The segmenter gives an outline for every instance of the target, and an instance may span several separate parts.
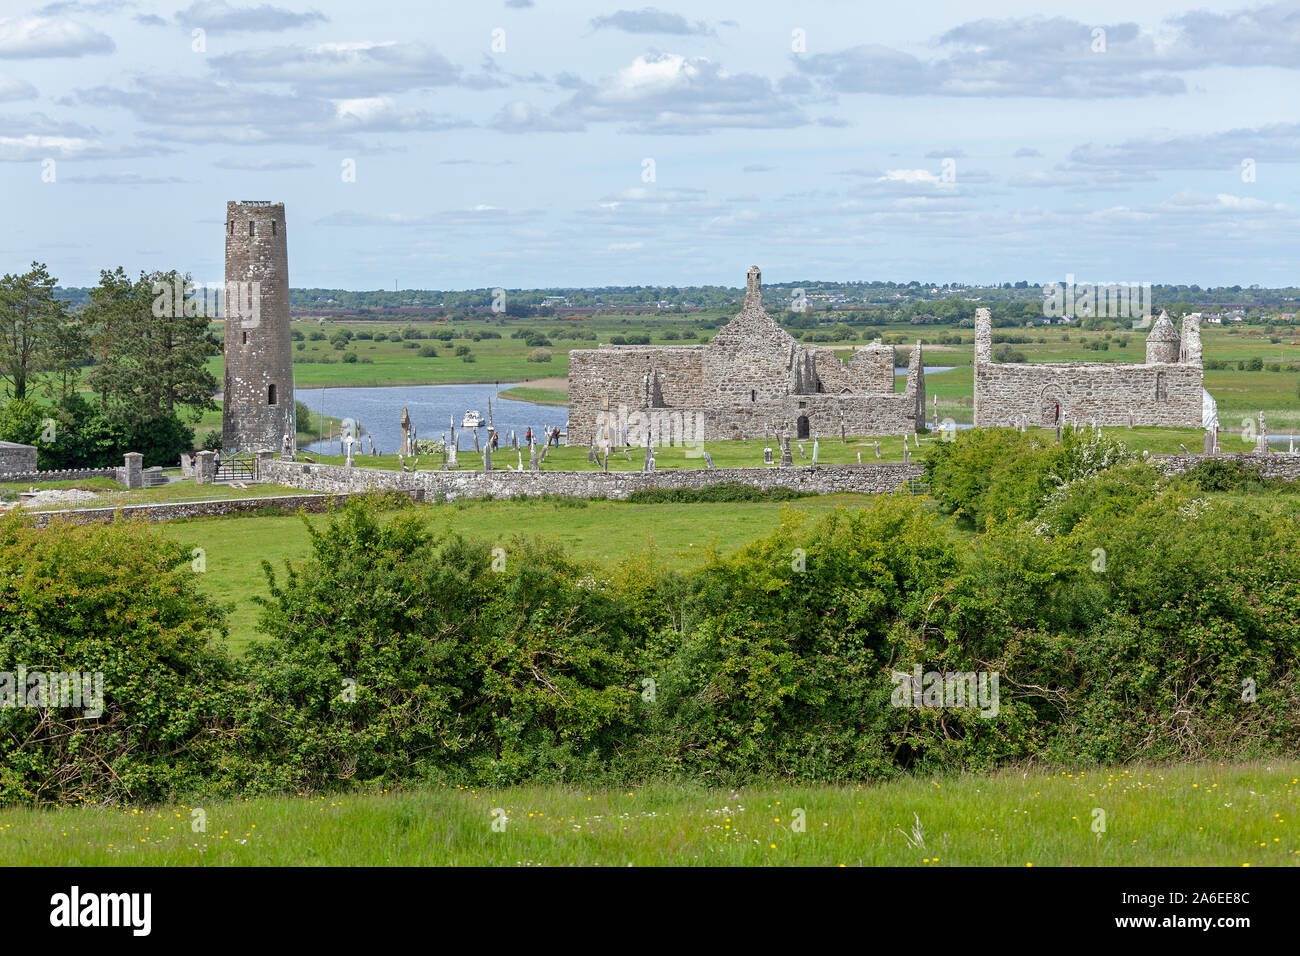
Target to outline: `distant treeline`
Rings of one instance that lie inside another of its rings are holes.
[[[494,288],[463,290],[354,290],[303,288],[290,290],[290,306],[295,312],[318,314],[372,312],[377,319],[390,312],[437,314],[457,319],[493,312],[494,303],[509,317],[561,314],[568,311],[620,310],[689,311],[739,307],[743,296],[742,288],[722,286],[614,286],[595,288],[505,289],[500,297]],[[940,323],[973,315],[975,307],[1002,303],[1028,306],[1034,315],[1041,314],[1042,286],[1027,281],[979,286],[952,283],[799,281],[764,284],[764,299],[770,311],[787,309],[800,297],[809,312],[867,309],[883,313],[886,320]],[[1210,287],[1153,284],[1151,293],[1155,304],[1185,304],[1190,311],[1266,310],[1293,314],[1300,299],[1300,288]],[[75,309],[89,303],[89,289],[59,287],[55,294]]]

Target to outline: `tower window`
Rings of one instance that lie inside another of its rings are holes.
[[[272,220],[271,223],[271,230],[273,236],[277,235],[277,225],[276,221]]]
[[[756,402],[756,390],[752,389],[751,392],[751,402]]]
[[[247,331],[242,331],[242,344],[247,344],[248,338]]]
[[[254,221],[250,220],[248,226],[249,224],[249,231],[248,233],[250,237],[255,236],[255,225]]]
[[[268,387],[268,405],[276,405],[277,403],[276,385],[271,383]]]
[[[228,225],[229,229],[228,228],[229,233],[233,235],[234,227],[234,221],[230,220]]]

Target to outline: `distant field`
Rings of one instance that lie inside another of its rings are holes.
[[[481,865],[504,866],[752,865],[957,867],[966,866],[1299,866],[1300,853],[1300,761],[1267,762],[1017,771],[935,778],[916,777],[839,786],[770,784],[727,790],[659,782],[614,790],[532,786],[478,791],[445,784],[415,791],[263,797],[139,808],[81,807],[64,810],[0,810],[0,866],[224,866]],[[194,830],[200,809],[205,829]]]

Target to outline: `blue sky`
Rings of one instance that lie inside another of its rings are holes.
[[[705,2],[647,7],[621,0],[486,0],[466,3],[206,0],[166,3],[72,0],[42,5],[0,0],[0,179],[4,209],[0,272],[44,260],[65,285],[93,285],[101,267],[183,268],[202,281],[221,280],[225,200],[270,199],[286,203],[292,285],[369,289],[592,286],[634,284],[742,284],[746,266],[758,262],[769,281],[822,280],[1088,281],[1295,285],[1300,223],[1300,3],[968,2]]]

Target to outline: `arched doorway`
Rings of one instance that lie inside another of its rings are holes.
[[[808,417],[802,414],[797,420],[797,438],[802,439],[806,439],[810,437],[810,429]]]
[[[1058,386],[1049,386],[1043,390],[1040,401],[1040,424],[1045,427],[1054,427],[1062,422],[1066,407],[1065,395]]]

